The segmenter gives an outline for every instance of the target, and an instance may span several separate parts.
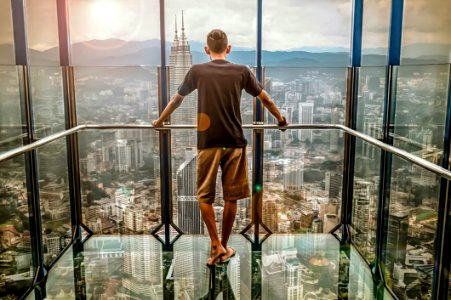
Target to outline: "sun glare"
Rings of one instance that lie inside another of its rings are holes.
[[[101,24],[107,28],[115,24],[119,16],[118,14],[119,12],[118,4],[114,1],[98,0],[92,4],[91,11],[92,16],[97,22]]]

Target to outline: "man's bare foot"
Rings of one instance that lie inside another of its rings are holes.
[[[220,257],[222,263],[223,262],[227,262],[229,261],[231,257],[235,256],[236,252],[236,250],[235,249],[231,247],[227,247],[226,253]]]
[[[227,253],[226,249],[221,245],[215,246],[212,245],[211,248],[210,258],[207,261],[207,266],[212,266],[215,264],[220,262],[221,261],[221,257]]]

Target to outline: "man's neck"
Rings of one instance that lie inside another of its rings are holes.
[[[217,54],[215,53],[210,53],[210,57],[212,61],[215,60],[226,60],[226,53]]]

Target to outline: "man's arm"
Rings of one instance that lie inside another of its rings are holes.
[[[183,96],[178,93],[176,93],[172,98],[158,119],[153,121],[152,124],[155,127],[161,127],[164,121],[180,106],[184,98],[184,96]]]
[[[269,111],[278,121],[279,122],[279,126],[285,126],[287,125],[286,120],[281,114],[278,109],[274,102],[265,91],[266,90],[262,90],[260,94],[259,93],[258,98],[262,103]]]

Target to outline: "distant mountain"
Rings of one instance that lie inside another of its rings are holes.
[[[156,39],[144,41],[135,41],[127,42],[117,39],[110,39],[106,40],[94,40],[72,44],[72,61],[74,65],[83,66],[125,66],[142,65],[155,66],[160,65],[160,41]],[[333,48],[304,47],[286,51],[268,51],[264,50],[262,54],[263,64],[267,66],[322,67],[347,67],[349,62],[349,54],[347,48]],[[433,64],[449,62],[451,45],[431,44],[417,44],[403,47],[403,64]],[[58,48],[56,47],[44,51],[30,50],[30,60],[33,65],[58,65],[59,57]],[[363,52],[363,65],[383,66],[386,64],[386,57],[387,49],[381,48],[365,48]],[[255,65],[256,53],[254,48],[233,48],[228,60],[241,64]],[[204,43],[197,41],[190,41],[194,64],[209,61],[203,50]],[[0,64],[11,64],[14,56],[12,45],[0,45]],[[169,55],[171,43],[167,41],[166,46],[167,59]]]

